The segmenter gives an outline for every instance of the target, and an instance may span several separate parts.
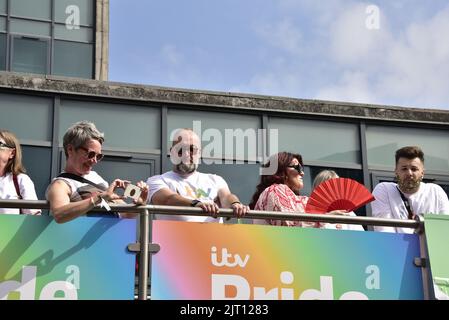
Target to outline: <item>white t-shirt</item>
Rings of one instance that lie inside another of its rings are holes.
[[[376,200],[371,203],[373,217],[381,218],[408,219],[408,212],[397,188],[397,184],[390,182],[384,182],[377,185],[372,192]],[[411,204],[414,214],[421,215],[429,213],[438,214],[449,214],[449,201],[447,196],[443,189],[438,185],[431,183],[425,183],[421,182],[419,189],[415,194],[404,194]],[[413,233],[415,229],[407,228],[400,228],[379,226],[375,226],[374,231],[380,231],[406,233]]]
[[[324,229],[346,230],[359,231],[365,231],[362,225],[355,224],[351,224],[337,223],[338,224],[330,223],[322,223]],[[352,211],[347,214],[350,216],[354,217],[357,215]]]
[[[150,204],[154,194],[163,188],[167,188],[183,197],[190,199],[197,199],[203,202],[207,202],[212,203],[217,200],[219,190],[224,188],[229,190],[228,186],[222,177],[214,174],[206,174],[198,172],[197,171],[186,177],[180,175],[173,171],[169,171],[161,175],[150,177],[147,181],[150,191],[148,201]],[[215,219],[209,216],[186,216],[164,215],[156,215],[156,218],[162,220],[184,221],[197,222],[222,222],[221,218]]]
[[[17,177],[19,188],[21,195],[24,200],[38,200],[35,189],[34,184],[28,175],[24,174],[19,174]],[[19,199],[14,185],[12,173],[8,173],[4,176],[0,177],[0,198],[6,200]],[[0,208],[0,213],[11,214],[19,214],[21,209],[8,208]],[[42,211],[39,209],[22,209],[23,214],[38,214]]]

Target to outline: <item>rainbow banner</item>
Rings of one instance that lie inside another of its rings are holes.
[[[424,217],[426,237],[432,274],[434,284],[438,287],[434,287],[437,299],[449,300],[449,261],[447,245],[449,242],[449,215],[431,214],[425,214]]]
[[[55,299],[134,299],[134,289],[135,255],[127,252],[127,244],[135,242],[136,221],[131,219],[93,218],[82,217],[64,224],[57,224],[51,217],[41,216],[9,215],[0,215],[0,299],[44,300]]]
[[[166,221],[153,221],[153,243],[158,243],[162,249],[152,259],[152,280],[151,293],[152,299],[246,299],[278,299],[282,300],[313,299],[423,299],[423,291],[421,270],[413,264],[414,257],[420,257],[418,236],[413,234],[401,234],[370,232],[279,227],[258,225],[225,225],[221,224]]]

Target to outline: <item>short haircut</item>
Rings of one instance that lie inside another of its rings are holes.
[[[338,178],[339,177],[337,173],[335,171],[331,170],[324,170],[319,173],[316,176],[313,182],[313,185],[312,190],[316,188],[317,186],[326,181],[334,178]]]
[[[424,154],[420,147],[416,146],[407,146],[397,150],[395,156],[396,163],[397,165],[399,159],[401,158],[405,158],[411,160],[417,158],[419,158],[424,164]]]
[[[74,124],[68,129],[63,138],[63,143],[64,151],[67,158],[68,154],[67,150],[68,145],[72,145],[76,149],[77,149],[85,145],[89,140],[93,139],[99,141],[101,145],[104,141],[104,134],[98,131],[94,123],[87,121],[81,121]]]

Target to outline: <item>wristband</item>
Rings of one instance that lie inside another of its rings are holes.
[[[191,201],[191,206],[194,207],[199,203],[202,201],[196,199]]]

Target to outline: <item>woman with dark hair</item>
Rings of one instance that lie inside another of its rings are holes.
[[[34,185],[29,176],[25,174],[26,171],[22,163],[22,153],[19,141],[13,133],[7,130],[0,130],[0,199],[16,199],[37,200],[37,197]],[[21,213],[26,214],[33,214],[37,215],[42,213],[40,209],[11,209],[1,208],[0,213],[13,214],[17,214]]]
[[[299,195],[300,190],[303,188],[303,161],[301,155],[287,152],[280,152],[275,155],[270,157],[269,161],[262,166],[266,170],[275,171],[274,174],[261,175],[261,180],[257,187],[250,204],[250,209],[256,210],[271,211],[296,212],[303,213],[309,197]],[[275,219],[262,220],[258,219],[253,222],[256,224],[267,224],[281,226],[318,227],[319,223],[299,221],[273,220]]]

